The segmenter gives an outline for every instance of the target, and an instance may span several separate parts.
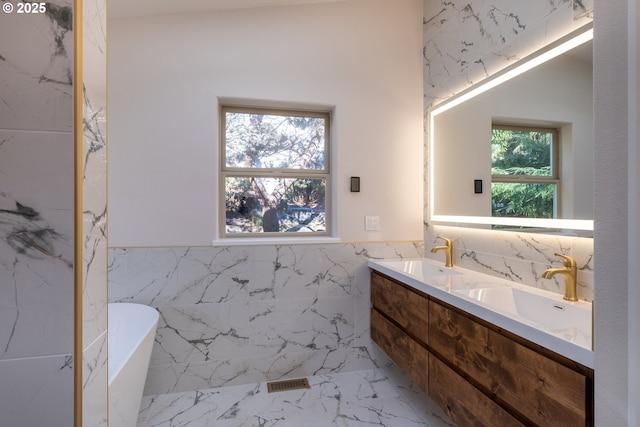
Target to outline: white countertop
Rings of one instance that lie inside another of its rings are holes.
[[[586,322],[562,329],[550,327],[493,304],[487,304],[469,295],[469,290],[508,287],[521,290],[531,295],[532,300],[539,296],[538,301],[544,299],[560,309],[578,309],[584,314],[584,310],[589,310],[588,314],[592,313],[592,304],[585,301],[572,302],[564,301],[561,295],[465,269],[457,267],[449,268],[425,258],[418,259],[393,259],[369,260],[367,265],[371,268],[464,311],[590,368],[594,368],[594,354],[592,350],[592,315]]]

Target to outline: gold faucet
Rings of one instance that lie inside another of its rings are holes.
[[[542,273],[542,278],[551,279],[554,275],[559,274],[563,275],[565,279],[565,294],[563,299],[570,301],[578,301],[577,294],[576,280],[577,274],[577,264],[573,258],[557,253],[554,254],[564,259],[564,266],[561,268],[549,268]]]
[[[443,237],[438,237],[438,239],[445,241],[445,245],[441,246],[435,246],[431,249],[431,253],[435,253],[440,250],[444,250],[446,255],[445,262],[445,267],[453,267],[453,245],[451,240]]]

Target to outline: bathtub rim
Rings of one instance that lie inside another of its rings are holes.
[[[108,324],[107,328],[108,334],[107,340],[108,344],[107,350],[108,358],[107,366],[108,376],[108,385],[111,385],[126,363],[149,335],[151,331],[156,331],[160,316],[159,311],[155,308],[145,304],[125,302],[112,302],[107,304],[107,318]],[[111,317],[109,307],[116,307],[129,311],[138,310],[145,314],[145,319],[149,316],[150,323],[143,329],[144,333],[139,336],[135,345],[125,349],[121,358],[117,359],[113,357],[110,351],[112,337],[109,320]]]

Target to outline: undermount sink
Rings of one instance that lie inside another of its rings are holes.
[[[418,259],[410,260],[405,259],[403,260],[392,260],[380,262],[380,263],[409,275],[414,276],[422,280],[434,277],[435,276],[445,276],[462,274],[461,272],[447,267],[436,265],[427,261]]]
[[[468,297],[493,308],[512,314],[541,326],[546,330],[567,340],[586,347],[591,345],[592,315],[592,309],[591,304],[583,301],[573,302],[564,301],[561,296],[552,294],[548,296],[512,287],[495,287],[491,288],[461,289],[454,292]]]

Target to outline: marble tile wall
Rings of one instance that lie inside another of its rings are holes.
[[[109,253],[109,301],[114,302],[138,302],[158,308],[161,316],[144,394],[150,395],[272,380],[280,378],[341,372],[372,368],[387,360],[371,342],[369,336],[369,272],[365,262],[370,258],[422,257],[422,242],[409,243],[389,243],[224,247],[148,248],[110,248]]]
[[[532,2],[524,0],[440,0],[436,1],[424,0],[424,76],[425,108],[438,103],[500,70],[555,40],[589,22],[593,19],[593,0],[554,0]]]
[[[107,201],[107,181],[106,122],[107,111],[106,88],[107,77],[106,0],[83,0],[82,78],[83,82],[83,200],[83,332],[82,336],[83,350],[83,425],[99,427],[107,425],[108,416],[107,397],[108,383],[107,360],[107,219],[106,211]]]
[[[564,295],[564,279],[555,277],[550,280],[541,277],[543,271],[551,267],[562,267],[562,260],[554,254],[559,253],[574,257],[578,266],[578,297],[584,300],[593,301],[594,289],[594,272],[593,239],[589,238],[554,235],[480,230],[469,228],[437,226],[429,226],[426,232],[425,247],[428,249],[436,244],[442,244],[436,240],[439,235],[452,239],[454,247],[454,265]],[[440,260],[443,254],[433,254],[426,250],[425,257]]]
[[[431,1],[424,0],[424,85],[425,141],[428,142],[428,122],[425,117],[428,109],[540,48],[593,20],[593,0],[552,0],[541,2],[502,0]],[[559,266],[561,261],[553,254],[557,252],[575,257],[580,269],[578,276],[580,299],[593,300],[593,239],[587,238],[493,231],[425,225],[425,247],[434,245],[438,234],[455,239],[455,256],[459,266],[560,293],[564,292],[562,279],[552,280],[541,279],[541,272],[552,265]],[[425,147],[425,177],[428,177],[428,147]],[[438,258],[426,250],[426,256]],[[428,206],[424,208],[427,219]],[[429,188],[425,181],[425,192]]]
[[[73,158],[74,149],[73,126],[73,0],[56,0],[46,3],[46,12],[37,14],[6,13],[16,3],[2,0],[3,12],[0,16],[0,102],[0,400],[0,426],[73,425],[73,282],[73,219],[74,215]]]

